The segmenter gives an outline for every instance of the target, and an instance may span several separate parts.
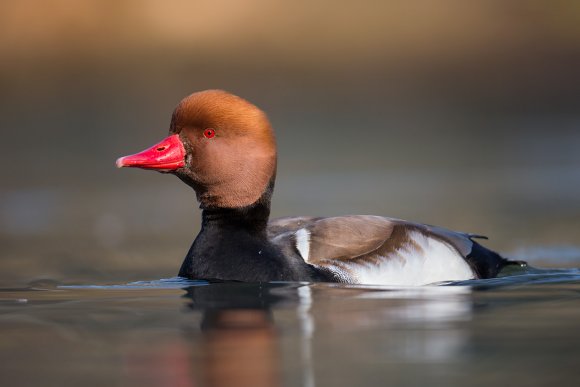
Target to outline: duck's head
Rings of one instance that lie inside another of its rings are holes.
[[[175,174],[194,189],[202,208],[237,208],[252,205],[271,190],[276,171],[276,147],[274,134],[266,114],[254,105],[241,98],[221,90],[208,90],[192,94],[181,101],[173,112],[168,137],[157,144],[139,153],[119,158],[116,163],[118,167],[134,167]]]

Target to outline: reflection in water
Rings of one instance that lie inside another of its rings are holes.
[[[131,385],[145,386],[302,385],[468,385],[475,379],[502,386],[506,380],[518,380],[527,385],[546,385],[555,378],[568,381],[577,375],[579,300],[580,275],[576,269],[560,274],[561,282],[555,282],[556,272],[502,278],[492,281],[475,281],[476,286],[433,286],[403,289],[332,284],[280,283],[259,284],[219,283],[175,279],[110,286],[56,286],[39,282],[26,289],[0,289],[0,375],[12,385]],[[528,286],[521,286],[523,277],[528,278]]]
[[[471,288],[467,287],[451,287],[428,286],[424,287],[398,289],[391,291],[381,291],[367,292],[358,296],[359,299],[381,299],[414,300],[414,302],[402,304],[402,307],[395,308],[384,310],[383,314],[386,320],[409,322],[420,322],[434,324],[438,327],[446,327],[457,321],[465,321],[471,319],[472,307],[470,301]]]
[[[320,325],[326,326],[331,325],[334,331],[346,335],[356,333],[361,336],[370,333],[389,331],[388,336],[374,338],[369,334],[368,340],[376,345],[376,357],[387,358],[394,362],[429,363],[446,361],[459,357],[469,342],[469,334],[463,323],[472,320],[473,307],[470,287],[458,287],[425,286],[405,288],[364,287],[347,289],[331,289],[352,301],[352,310],[334,310],[332,314],[320,313],[321,308],[318,304],[315,309],[317,321]],[[350,350],[363,353],[369,350],[362,345],[357,348],[356,341]],[[343,304],[343,299],[330,303]],[[324,288],[319,291],[330,290]]]
[[[202,313],[199,329],[188,326],[183,330],[187,339],[182,342],[167,343],[156,351],[153,359],[137,354],[127,361],[127,369],[135,382],[143,379],[160,381],[161,385],[191,385],[224,386],[237,385],[260,386],[275,386],[284,384],[282,372],[285,362],[290,361],[299,367],[301,385],[311,387],[316,385],[316,359],[335,358],[338,364],[363,360],[370,344],[361,338],[370,332],[376,336],[376,355],[396,361],[436,363],[458,358],[469,342],[469,334],[456,323],[471,320],[472,309],[469,287],[428,287],[401,289],[391,289],[334,287],[324,284],[298,284],[282,283],[256,284],[234,283],[215,283],[205,286],[192,286],[187,288],[188,310]],[[275,321],[275,313],[294,310],[294,319],[299,337],[290,351],[282,344],[283,325]],[[349,350],[338,354],[328,350],[327,342],[340,343],[344,340],[349,346]],[[333,309],[333,304],[339,305],[350,300],[352,305],[364,308],[365,313],[357,313],[348,309]],[[379,332],[386,327],[399,334],[382,337]],[[353,333],[360,337],[365,348],[353,341]],[[317,323],[328,328],[317,332]],[[372,305],[381,306],[373,310]]]
[[[273,306],[295,305],[300,333],[299,354],[303,386],[311,387],[315,386],[312,346],[315,322],[310,310],[312,303],[311,284],[294,284],[272,283],[259,285],[238,283],[221,283],[202,287],[189,287],[187,297],[191,299],[190,309],[203,311],[201,328],[204,333],[203,346],[203,365],[201,371],[204,375],[204,381],[211,386],[241,385],[258,386],[274,386],[282,384],[281,377],[282,362],[281,357],[282,350],[279,338],[279,332],[275,329],[272,314]]]
[[[201,342],[204,359],[202,360],[204,379],[208,386],[229,386],[236,385],[264,387],[280,385],[280,365],[279,352],[276,333],[268,311],[247,309],[206,311],[203,326],[205,337]]]
[[[457,322],[468,321],[472,318],[471,288],[467,287],[450,287],[429,286],[425,287],[400,289],[393,291],[380,291],[361,294],[358,298],[367,299],[386,299],[409,300],[409,301],[391,308],[382,309],[377,324],[383,324],[387,321],[404,324],[414,324],[430,328],[421,330],[421,334],[406,334],[393,339],[390,346],[387,350],[395,358],[401,361],[414,362],[439,362],[457,358],[468,344],[469,336],[466,330],[462,327],[458,326]]]
[[[269,290],[272,285],[258,285],[234,283],[220,283],[207,286],[188,288],[186,297],[192,299],[188,306],[194,310],[202,310],[203,314],[201,326],[203,337],[200,341],[202,358],[200,371],[204,385],[213,386],[230,386],[234,385],[253,386],[276,386],[281,384],[280,375],[281,362],[278,338],[271,315],[271,306],[282,299],[278,296],[272,295]]]
[[[144,352],[137,348],[131,348],[123,355],[123,370],[125,374],[126,385],[143,386],[162,386],[183,387],[195,385],[190,366],[190,354],[189,349],[185,343],[181,341],[169,341],[157,346],[154,351]]]
[[[312,341],[315,329],[315,322],[310,310],[312,306],[312,294],[310,285],[305,285],[298,288],[299,303],[297,308],[297,312],[300,323],[301,343],[301,363],[303,371],[303,386],[308,387],[315,387],[314,368],[314,360],[312,350]]]

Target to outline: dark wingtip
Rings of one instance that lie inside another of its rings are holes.
[[[480,239],[489,240],[489,238],[488,237],[484,235],[474,234],[469,233],[468,236],[469,238],[474,239]]]

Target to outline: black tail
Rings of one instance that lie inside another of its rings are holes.
[[[525,267],[528,264],[524,261],[514,261],[504,258],[495,252],[484,247],[473,240],[473,247],[471,253],[466,258],[466,260],[473,270],[478,278],[482,279],[495,277],[507,266]]]

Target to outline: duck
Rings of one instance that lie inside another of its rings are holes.
[[[206,90],[193,93],[181,100],[173,112],[170,123],[168,137],[141,152],[116,159],[117,167],[139,168],[175,175],[194,190],[201,212],[201,229],[191,245],[178,273],[180,277],[203,280],[257,282],[286,281],[311,282],[331,282],[347,284],[401,286],[416,286],[445,282],[496,277],[506,266],[521,263],[504,258],[475,240],[488,238],[480,235],[453,231],[440,227],[376,215],[352,215],[327,217],[309,216],[294,216],[269,219],[272,196],[276,179],[277,153],[275,134],[266,113],[246,99],[222,90]]]

